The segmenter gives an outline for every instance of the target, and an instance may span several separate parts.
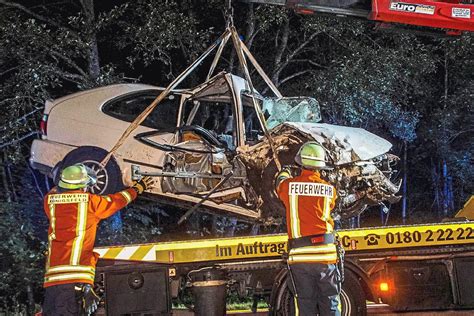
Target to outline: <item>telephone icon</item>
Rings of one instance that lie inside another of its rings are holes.
[[[381,238],[380,235],[375,234],[371,233],[373,234],[369,234],[363,238],[366,240],[367,240],[367,245],[370,246],[374,246],[379,244],[378,240]]]

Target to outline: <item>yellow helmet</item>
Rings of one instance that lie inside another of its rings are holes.
[[[326,156],[325,149],[319,144],[315,142],[307,142],[301,146],[295,158],[295,162],[302,167],[308,169],[328,169],[326,165]]]
[[[74,164],[76,165],[69,166],[63,169],[61,173],[60,180],[58,184],[60,188],[72,190],[77,189],[83,188],[96,183],[97,179],[95,172],[91,169],[83,164]]]

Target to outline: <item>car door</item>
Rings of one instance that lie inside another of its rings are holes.
[[[151,172],[156,172],[163,169],[164,151],[149,145],[141,140],[141,135],[147,134],[147,138],[157,143],[166,144],[172,144],[174,140],[180,94],[171,93],[168,97],[159,104],[132,133],[131,137],[127,138],[122,146],[117,150],[116,155],[123,164],[122,170],[124,184],[130,184],[132,179],[131,170],[132,165],[140,166],[142,171]],[[128,94],[115,99],[108,102],[102,107],[102,111],[109,116],[116,119],[114,123],[115,127],[123,131],[127,128],[132,121],[148,106],[153,102],[162,90],[158,89],[150,89]],[[158,182],[154,190],[161,193],[161,188]]]
[[[177,127],[173,146],[168,147],[164,163],[164,171],[176,174],[176,177],[162,177],[163,192],[184,193],[196,195],[204,194],[214,189],[226,174],[232,171],[233,167],[229,158],[231,154],[235,149],[236,140],[235,133],[235,118],[232,103],[207,100],[185,99],[181,107],[180,121]]]

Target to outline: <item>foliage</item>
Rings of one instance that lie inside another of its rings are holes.
[[[0,304],[6,310],[17,307],[26,301],[27,291],[27,286],[34,287],[36,294],[40,288],[43,280],[44,258],[44,254],[46,250],[46,243],[42,241],[34,234],[37,223],[32,223],[27,211],[20,204],[9,204],[2,202],[0,205],[0,238],[2,242],[0,245],[0,254],[2,263],[0,273]]]
[[[119,231],[112,229],[108,224],[108,220],[102,222],[99,228],[98,245],[113,245],[150,242],[158,241],[162,239],[163,228],[161,224],[169,215],[163,208],[153,203],[146,202],[148,201],[137,200],[121,212],[123,222],[122,224],[123,228]]]
[[[30,136],[36,135],[37,126],[36,122],[41,115],[44,101],[61,94],[111,83],[120,80],[120,75],[115,74],[114,66],[107,64],[100,68],[100,74],[96,77],[92,77],[88,70],[87,58],[90,45],[80,30],[83,22],[79,22],[77,16],[71,16],[63,19],[65,24],[59,26],[51,19],[51,23],[45,23],[21,13],[7,11],[0,17],[0,42],[2,46],[0,53],[1,66],[0,71],[1,82],[0,87],[0,104],[2,108],[0,119],[8,124],[2,124],[0,131],[0,144],[7,144],[14,145]],[[10,148],[10,159],[19,159],[19,153]]]
[[[182,10],[176,1],[161,1],[141,0],[131,3],[127,3],[116,9],[121,12],[118,31],[114,39],[115,45],[120,49],[128,49],[130,55],[126,58],[131,66],[138,62],[142,62],[146,67],[153,63],[159,62],[171,67],[174,60],[184,58],[187,64],[197,57],[200,52],[206,48],[206,45],[209,40],[209,30],[198,30],[199,21],[191,14]],[[169,75],[173,75],[170,71]]]
[[[452,188],[454,199],[447,215],[451,215],[457,211],[474,191],[473,183],[474,179],[473,157],[474,149],[472,122],[474,118],[472,93],[474,86],[474,43],[472,34],[466,34],[458,38],[445,39],[438,42],[436,48],[437,55],[435,60],[437,68],[437,79],[432,83],[436,89],[433,89],[432,94],[427,96],[427,102],[415,105],[421,117],[418,130],[419,138],[411,149],[409,163],[413,178],[414,184],[418,186],[412,193],[415,199],[425,200],[424,209],[430,209],[432,205],[435,212],[440,213],[441,207],[439,199],[443,197],[440,188],[446,181]],[[443,163],[447,165],[448,176],[445,180],[442,176]],[[433,195],[426,196],[427,191],[432,191]],[[422,212],[424,208],[419,206],[418,211]]]

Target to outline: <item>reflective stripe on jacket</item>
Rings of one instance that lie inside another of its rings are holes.
[[[331,212],[334,207],[337,196],[335,188],[321,178],[319,172],[307,170],[303,169],[301,175],[293,178],[288,178],[282,181],[277,189],[280,200],[284,203],[286,209],[287,229],[289,238],[296,238],[333,232],[334,223],[331,217]],[[334,263],[337,261],[337,253],[335,244],[322,244],[324,245],[308,246],[298,248],[290,249],[289,254],[289,263],[295,263],[305,262]]]
[[[47,194],[44,200],[44,209],[49,220],[48,238],[49,244],[44,283],[44,287],[69,283],[86,283],[93,284],[95,273],[95,268],[98,254],[93,252],[94,245],[98,223],[118,211],[136,198],[137,192],[130,188],[123,191],[105,196],[95,195],[78,190],[74,190],[57,193],[55,188]]]

